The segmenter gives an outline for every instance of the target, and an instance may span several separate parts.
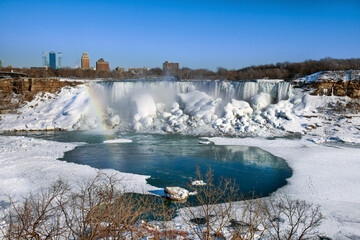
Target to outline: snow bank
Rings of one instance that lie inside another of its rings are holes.
[[[308,83],[312,82],[331,81],[342,81],[346,82],[347,81],[359,81],[360,79],[360,70],[349,70],[345,71],[322,71],[294,80],[297,82],[304,82]]]
[[[61,92],[57,94],[46,93],[42,95],[38,94],[34,100],[28,103],[22,108],[18,110],[20,114],[7,114],[1,115],[0,128],[2,130],[53,130],[60,129],[64,130],[91,129],[95,129],[106,126],[110,128],[117,126],[120,122],[119,116],[115,114],[108,108],[103,103],[100,98],[96,95],[101,93],[94,93],[92,97],[89,88],[91,88],[91,84],[86,85],[80,85],[76,87],[66,87],[62,88]]]
[[[0,136],[0,203],[6,204],[8,201],[8,196],[12,196],[15,201],[19,201],[30,192],[37,193],[49,186],[49,184],[60,178],[63,179],[74,187],[76,183],[82,180],[95,177],[98,172],[97,169],[84,165],[75,164],[57,160],[56,159],[62,157],[66,151],[70,151],[80,144],[70,143],[63,143],[23,137],[18,137]],[[116,174],[122,179],[121,183],[128,191],[132,191],[140,193],[147,192],[150,190],[159,190],[147,184],[146,179],[150,176],[145,176],[120,172],[108,169],[102,171],[107,174]]]
[[[332,147],[315,144],[305,140],[292,140],[282,139],[270,140],[255,138],[210,138],[209,140],[218,145],[236,145],[253,146],[261,148],[279,157],[284,158],[293,170],[293,176],[288,180],[288,184],[274,193],[275,195],[285,193],[296,199],[302,199],[320,206],[325,218],[320,227],[320,231],[327,236],[333,237],[333,239],[349,239],[345,236],[360,236],[360,208],[358,207],[360,203],[360,148],[352,148],[341,146]]]
[[[52,94],[47,93],[42,96],[38,95],[35,99],[20,110],[21,114],[7,114],[2,116],[2,120],[0,123],[0,128],[3,130],[26,130],[49,129],[71,129],[74,124],[79,121],[83,114],[88,111],[88,103],[89,99],[85,91],[84,86],[80,87],[72,88],[63,88],[58,97]]]

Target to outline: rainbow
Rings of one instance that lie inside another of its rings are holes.
[[[106,114],[104,113],[102,101],[101,100],[96,92],[93,87],[89,86],[87,86],[87,91],[89,95],[90,99],[90,105],[91,109],[95,115],[97,122],[98,124],[99,122],[99,127],[98,125],[100,131],[105,132],[110,129],[107,126],[105,118]]]
[[[87,91],[90,99],[89,104],[92,112],[95,116],[97,123],[99,123],[97,128],[96,131],[101,133],[104,138],[104,142],[106,140],[110,140],[114,138],[113,134],[114,132],[109,129],[106,123],[106,118],[105,120],[106,115],[104,111],[103,105],[103,101],[101,100],[100,96],[95,90],[95,88],[90,85],[87,86]],[[107,158],[114,161],[114,157],[117,153],[116,148],[117,147],[111,144],[105,144],[104,146],[106,150],[105,152],[107,153]]]

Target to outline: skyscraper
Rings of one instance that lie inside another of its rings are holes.
[[[42,59],[42,63],[43,67],[49,67],[49,57],[48,59],[49,56],[47,52],[43,52]]]
[[[81,60],[81,68],[84,69],[89,69],[90,67],[90,62],[89,58],[87,54],[87,52],[83,52],[83,54]]]
[[[57,63],[56,61],[57,65],[56,67],[57,69],[62,68],[62,52],[58,52],[57,55]]]
[[[49,63],[49,67],[53,69],[56,69],[56,56],[55,52],[51,51],[49,54],[49,61],[50,59]]]

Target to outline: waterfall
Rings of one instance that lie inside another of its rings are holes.
[[[231,81],[215,80],[173,81],[127,80],[129,81],[117,81],[97,82],[91,85],[94,90],[103,101],[104,108],[108,109],[114,115],[119,115],[120,119],[139,128],[145,125],[150,126],[154,121],[159,120],[167,122],[166,124],[172,128],[181,128],[189,125],[188,120],[190,118],[197,123],[201,120],[207,125],[211,126],[216,119],[236,113],[252,112],[251,106],[254,110],[261,109],[267,106],[266,104],[274,103],[288,99],[291,93],[291,84],[282,80]],[[235,109],[240,106],[247,108],[240,111]],[[243,101],[248,103],[241,104],[235,101]]]
[[[195,81],[123,81],[99,82],[98,85],[101,85],[106,93],[106,95],[111,102],[121,101],[130,97],[139,92],[146,92],[152,94],[155,100],[163,98],[175,99],[176,94],[185,93],[196,90],[207,93],[209,95],[215,98],[221,98],[223,101],[228,102],[232,99],[248,101],[256,95],[263,92],[271,94],[272,97],[275,103],[281,100],[288,99],[291,92],[291,84],[280,80],[268,80],[246,81],[240,81],[236,82],[217,80],[199,80]]]

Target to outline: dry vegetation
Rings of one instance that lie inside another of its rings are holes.
[[[322,218],[319,208],[305,202],[285,197],[251,200],[234,203],[234,199],[238,200],[236,185],[231,180],[222,180],[218,186],[214,184],[212,173],[210,170],[205,176],[206,186],[192,187],[199,192],[195,197],[200,205],[196,207],[188,205],[175,205],[180,209],[176,209],[173,204],[169,204],[161,198],[147,195],[125,193],[121,185],[121,181],[114,176],[108,176],[100,173],[96,178],[79,183],[78,188],[70,189],[69,185],[60,180],[51,185],[49,189],[41,194],[28,196],[22,202],[18,203],[11,201],[5,217],[6,224],[3,228],[3,234],[6,239],[139,239],[146,237],[153,239],[255,239],[259,237],[265,239],[306,239],[317,236],[316,230],[320,223]],[[174,219],[176,211],[178,211],[176,219],[183,225],[182,229],[177,228]]]

